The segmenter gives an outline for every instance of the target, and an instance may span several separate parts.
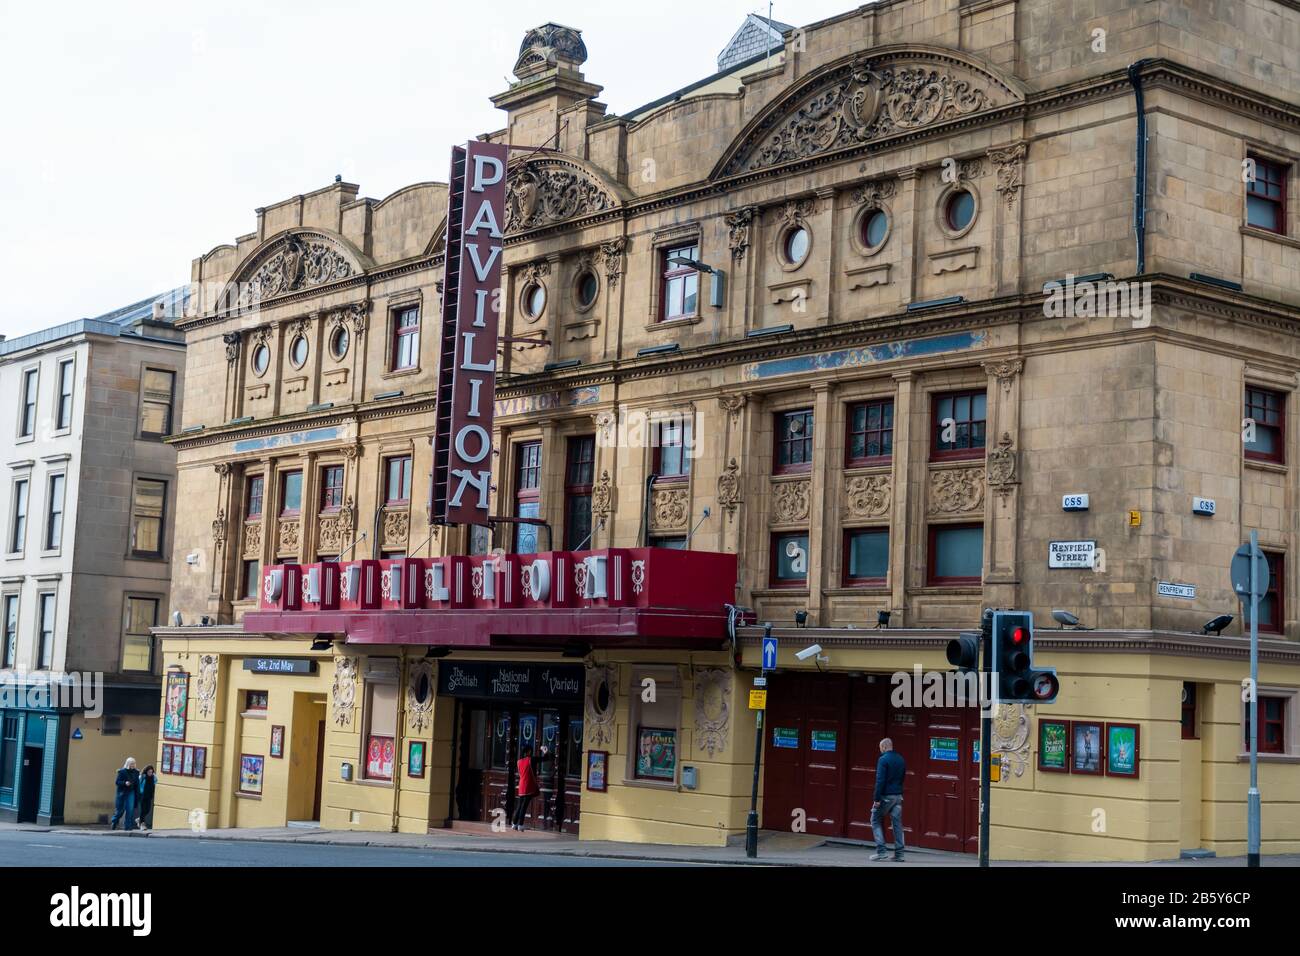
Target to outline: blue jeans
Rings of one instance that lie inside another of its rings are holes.
[[[120,819],[124,819],[124,829],[128,831],[134,829],[135,802],[136,794],[133,790],[127,791],[117,791],[115,805],[115,812],[111,821],[111,827],[116,828]]]
[[[882,854],[886,851],[883,819],[888,815],[895,846],[895,855],[900,858],[904,853],[905,843],[902,815],[903,795],[884,795],[881,800],[879,806],[873,808],[871,816],[871,825],[876,842],[877,852]]]

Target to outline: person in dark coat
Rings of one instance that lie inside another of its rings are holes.
[[[142,772],[139,779],[138,806],[138,822],[141,830],[151,830],[154,805],[154,799],[156,784],[155,768],[150,764]]]
[[[111,829],[116,831],[119,820],[123,820],[123,826],[126,831],[134,829],[136,798],[139,791],[139,774],[134,757],[127,757],[123,767],[117,772],[115,784],[115,812],[111,821]]]
[[[894,861],[903,863],[905,846],[902,812],[903,795],[906,773],[905,760],[894,750],[891,738],[883,738],[879,746],[881,754],[877,765],[871,817],[871,824],[878,851],[870,858],[875,862],[888,859],[884,835],[884,818],[889,818],[894,841]]]

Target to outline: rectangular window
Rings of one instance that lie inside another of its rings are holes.
[[[245,516],[246,520],[261,518],[263,512],[264,480],[261,475],[248,477],[247,482]]]
[[[56,594],[47,592],[39,595],[39,615],[38,670],[51,670],[53,665],[54,647],[55,610]]]
[[[161,557],[163,545],[162,539],[167,483],[157,479],[135,478],[132,503],[131,552],[132,557]]]
[[[171,433],[172,427],[172,413],[174,397],[175,372],[162,369],[146,368],[143,373],[140,413],[140,438],[161,438]]]
[[[1247,459],[1280,462],[1285,462],[1285,420],[1286,394],[1261,388],[1247,387],[1245,391],[1244,417],[1247,421],[1244,428],[1246,441],[1244,446]]]
[[[592,532],[591,497],[594,468],[595,435],[570,437],[567,441],[567,452],[565,494],[565,533],[566,551],[582,550],[589,547]]]
[[[412,307],[399,310],[395,313],[393,320],[393,335],[392,370],[412,369],[417,366],[419,355],[419,307]]]
[[[320,510],[324,512],[337,511],[341,508],[343,499],[343,489],[344,467],[340,465],[325,466],[321,471],[321,501]]]
[[[152,672],[153,668],[153,639],[149,629],[157,625],[159,602],[156,598],[127,597],[122,649],[122,671]]]
[[[687,550],[687,538],[684,536],[662,536],[658,537],[650,537],[648,546],[652,547],[679,550]]]
[[[1265,551],[1269,570],[1268,589],[1259,602],[1259,632],[1283,634],[1285,622],[1284,591],[1285,582],[1284,567],[1284,554]]]
[[[699,274],[693,267],[669,260],[676,259],[698,260],[698,245],[690,244],[667,249],[662,255],[661,296],[660,319],[664,321],[696,316],[698,306]]]
[[[14,484],[14,499],[9,546],[10,553],[17,553],[25,550],[25,539],[28,504],[29,479],[19,479]]]
[[[1259,727],[1258,748],[1260,753],[1286,753],[1285,729],[1287,698],[1274,696],[1265,696],[1261,694],[1258,700]],[[1249,752],[1251,715],[1249,701],[1245,705],[1244,738],[1244,751]]]
[[[1254,156],[1249,156],[1254,164],[1254,180],[1247,180],[1247,225],[1281,234],[1286,233],[1286,186],[1288,167],[1279,163]]]
[[[777,413],[774,419],[774,436],[773,471],[778,474],[811,470],[813,443],[813,410],[805,410]]]
[[[630,743],[630,777],[673,784],[676,780],[679,760],[681,694],[679,684],[669,672],[657,669],[647,669],[634,674],[635,686],[641,686],[647,677],[653,680],[656,692],[653,701],[645,701],[640,694],[632,695],[630,728],[632,739]]]
[[[20,410],[19,433],[20,438],[32,437],[35,432],[37,405],[38,377],[38,369],[34,368],[23,372],[22,405]]]
[[[19,597],[15,594],[4,596],[3,617],[4,632],[3,637],[3,646],[0,650],[0,667],[7,669],[16,667]]]
[[[852,529],[844,533],[843,582],[844,586],[883,586],[886,582],[889,563],[889,529]]]
[[[660,481],[683,480],[689,476],[690,472],[692,441],[692,429],[689,419],[675,417],[656,423],[656,429],[653,470]]]
[[[242,567],[242,575],[240,599],[245,600],[253,600],[259,596],[260,578],[260,566],[258,560],[244,560]]]
[[[0,721],[0,791],[6,791],[12,794],[16,781],[18,741],[18,720],[16,716],[4,716]]]
[[[933,398],[933,426],[932,459],[956,459],[979,458],[984,456],[987,402],[986,390],[967,391],[937,394]]]
[[[388,506],[409,504],[411,491],[412,460],[410,456],[401,456],[387,459],[386,468],[386,479],[385,504]]]
[[[954,525],[932,525],[929,529],[928,572],[928,584],[935,586],[976,586],[981,583],[983,558],[983,524],[958,524]]]
[[[47,510],[45,530],[44,550],[54,550],[60,547],[64,504],[64,489],[66,480],[64,475],[50,475],[47,490]]]
[[[808,551],[808,532],[774,533],[771,538],[770,587],[807,587]]]
[[[300,470],[282,473],[280,480],[281,502],[280,515],[297,515],[301,512],[302,490],[302,474]]]
[[[856,466],[880,464],[890,461],[892,454],[894,401],[886,398],[849,405],[847,417],[846,454],[846,466]]]
[[[398,685],[394,683],[378,682],[367,682],[367,727],[364,778],[390,782],[394,775],[397,719]]]
[[[59,363],[58,385],[59,389],[58,402],[56,416],[56,430],[62,430],[68,429],[72,426],[73,394],[73,386],[75,363],[75,359],[67,359]]]
[[[522,518],[536,518],[540,515],[541,442],[526,442],[515,445],[515,493],[516,499],[515,516]],[[538,525],[521,524],[516,526],[515,537],[515,552],[522,554],[537,553]]]
[[[1182,685],[1181,714],[1181,739],[1197,739],[1197,685],[1193,682],[1184,681]]]
[[[246,690],[245,697],[244,712],[264,712],[268,709],[269,703],[269,692],[262,690]]]

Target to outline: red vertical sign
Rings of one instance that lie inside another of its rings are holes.
[[[507,146],[476,141],[453,150],[443,302],[443,326],[440,339],[437,418],[434,440],[433,511],[435,520],[451,524],[488,524],[499,305],[498,292],[502,268]]]

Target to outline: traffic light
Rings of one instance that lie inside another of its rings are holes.
[[[997,678],[997,698],[999,702],[1053,703],[1059,691],[1059,683],[1054,668],[1035,668],[1033,664],[1033,616],[1027,611],[995,611],[993,617],[993,644],[994,666]]]
[[[977,632],[964,632],[956,638],[950,641],[947,646],[947,660],[962,672],[975,671],[978,667],[978,661],[981,635]]]

